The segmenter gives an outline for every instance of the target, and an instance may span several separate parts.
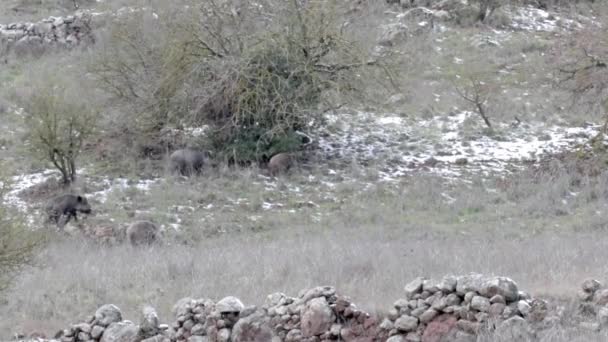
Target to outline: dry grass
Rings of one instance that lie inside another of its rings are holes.
[[[606,211],[606,194],[586,195],[606,182],[606,173],[575,182],[582,175],[566,163],[536,180],[526,172],[505,180],[489,180],[457,185],[429,176],[413,176],[398,184],[372,185],[361,181],[369,177],[364,174],[338,184],[331,192],[317,191],[323,188],[309,177],[293,175],[272,183],[261,182],[256,170],[224,171],[184,182],[171,180],[156,186],[147,194],[131,189],[110,193],[107,203],[95,209],[103,216],[123,223],[138,218],[149,218],[166,225],[175,223],[174,217],[181,218],[182,234],[167,234],[164,246],[149,250],[134,250],[127,246],[103,247],[75,238],[57,237],[39,257],[44,267],[28,270],[19,279],[0,310],[0,316],[9,318],[0,322],[0,331],[8,333],[38,324],[50,333],[89,314],[102,304],[113,303],[121,307],[129,319],[137,320],[141,306],[149,303],[159,310],[164,321],[171,322],[170,308],[180,298],[186,296],[219,298],[234,294],[249,304],[261,304],[267,294],[280,290],[294,296],[303,288],[325,284],[333,285],[365,309],[376,312],[386,311],[393,301],[403,296],[402,286],[416,276],[440,277],[444,275],[477,272],[509,276],[518,282],[521,288],[537,296],[572,299],[578,285],[587,277],[600,277],[608,271],[605,262],[608,252],[605,248],[604,221],[598,211]],[[569,341],[566,326],[550,339]],[[263,209],[262,202],[283,203],[281,208]],[[310,200],[320,207],[297,209],[300,204]],[[131,206],[136,218],[129,218],[124,206]],[[445,193],[454,199],[453,203],[446,201]],[[276,184],[276,189],[268,190],[268,184]],[[580,195],[568,197],[573,190]],[[231,200],[242,198],[238,205]],[[205,209],[212,202],[214,209]]]
[[[168,178],[145,193],[133,187],[112,192],[105,203],[94,203],[99,216],[86,222],[92,225],[112,219],[118,226],[143,217],[168,227],[178,223],[183,232],[167,234],[164,245],[151,250],[135,250],[126,246],[104,247],[76,238],[56,237],[39,256],[42,266],[24,271],[0,305],[0,339],[16,331],[44,330],[49,334],[92,313],[100,305],[111,302],[122,308],[127,318],[137,322],[141,306],[149,303],[158,309],[164,322],[171,322],[170,307],[183,296],[219,298],[235,294],[247,304],[261,304],[267,294],[280,290],[294,296],[302,288],[325,284],[334,285],[366,310],[381,312],[389,308],[393,301],[403,296],[402,285],[419,275],[434,277],[475,271],[510,276],[533,295],[571,299],[583,278],[607,275],[606,222],[608,171],[586,174],[576,171],[575,163],[560,163],[538,177],[526,172],[508,178],[464,176],[474,182],[450,182],[435,176],[411,175],[393,183],[381,183],[375,166],[352,165],[331,176],[323,165],[270,183],[258,176],[258,169],[221,170],[187,181]],[[561,91],[541,86],[549,67],[544,56],[547,46],[533,35],[515,34],[500,47],[472,50],[469,37],[484,30],[480,27],[446,33],[442,52],[435,52],[435,34],[409,38],[400,57],[406,77],[400,81],[406,100],[394,109],[414,116],[445,112],[460,104],[444,77],[456,57],[467,60],[480,54],[493,58],[497,65],[514,67],[504,79],[508,92],[495,103],[497,120],[511,120],[514,107],[529,101],[529,112],[522,119],[553,119],[555,103],[550,99],[562,97]],[[33,62],[43,69],[80,63],[81,55],[57,54],[38,60],[13,61],[0,70],[3,97],[11,100]],[[606,336],[568,328],[568,316],[562,327],[545,336],[544,341],[606,341]],[[26,158],[18,144],[11,144],[0,156],[11,161],[16,172],[25,173],[42,166],[39,161]],[[1,112],[3,122],[13,121],[0,134],[0,138],[15,141],[22,138],[20,118]],[[140,167],[117,167],[122,175],[132,173],[135,181],[142,172]],[[377,39],[375,22],[368,22],[367,42]],[[106,1],[107,8],[116,9],[126,1]],[[575,121],[590,118],[574,113],[566,118]],[[125,158],[124,165],[139,165],[145,162]],[[384,7],[377,5],[370,11],[379,16]],[[499,341],[501,337],[482,337],[480,341]],[[537,79],[529,72],[541,66]],[[437,102],[432,93],[442,94]],[[151,175],[160,172],[153,165]],[[276,205],[267,210],[267,202]],[[94,104],[103,100],[92,98]]]
[[[461,274],[474,271],[490,274],[509,275],[524,289],[535,295],[560,296],[573,293],[582,279],[606,274],[606,240],[601,233],[544,233],[523,238],[514,234],[488,233],[468,235],[422,232],[410,226],[393,229],[371,226],[348,227],[335,226],[311,228],[275,234],[271,236],[250,234],[229,236],[207,240],[193,247],[170,245],[151,250],[134,250],[125,246],[106,248],[71,240],[54,242],[41,257],[45,267],[25,272],[2,307],[0,330],[7,334],[20,328],[25,321],[53,322],[52,329],[59,329],[84,317],[104,303],[113,303],[121,307],[128,318],[138,320],[141,306],[149,303],[159,310],[164,321],[171,321],[170,308],[180,298],[186,296],[221,298],[227,295],[236,295],[249,304],[261,304],[267,294],[278,291],[296,295],[301,289],[322,284],[334,285],[368,311],[385,311],[394,300],[403,297],[402,286],[417,275],[437,277],[447,274]]]

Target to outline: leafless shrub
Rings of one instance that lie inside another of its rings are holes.
[[[593,26],[576,33],[571,39],[557,44],[553,51],[553,62],[557,64],[555,71],[555,82],[558,87],[569,91],[571,95],[571,107],[582,106],[590,113],[600,113],[605,117],[604,134],[608,126],[608,99],[608,43],[606,25],[599,27]]]
[[[168,23],[174,23],[165,36],[149,34],[158,31],[159,23],[148,32],[146,26],[150,21],[149,15],[142,14],[137,20],[115,28],[101,57],[92,64],[91,70],[102,86],[120,102],[131,104],[133,128],[154,139],[164,127],[190,125],[210,125],[213,129],[208,142],[219,154],[234,162],[244,162],[265,159],[277,152],[297,149],[301,144],[297,131],[313,129],[322,122],[321,112],[335,105],[326,99],[357,93],[357,86],[366,70],[373,67],[384,71],[380,61],[356,48],[356,43],[348,39],[348,30],[341,18],[347,8],[333,2],[318,1],[265,1],[254,4],[235,1],[191,3],[187,14],[180,7],[164,15]],[[176,24],[177,16],[182,20]]]
[[[27,113],[27,126],[29,131],[30,145],[32,152],[48,160],[55,168],[61,172],[63,183],[67,185],[76,180],[76,162],[85,141],[94,133],[96,113],[83,104],[71,101],[67,94],[67,89],[60,84],[51,83],[43,87],[34,88],[24,105]]]
[[[450,78],[454,89],[462,99],[470,104],[483,120],[488,129],[492,130],[492,125],[488,111],[489,100],[498,93],[499,87],[491,67],[485,63],[479,62],[470,62],[455,69],[455,74]]]

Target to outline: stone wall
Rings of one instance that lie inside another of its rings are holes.
[[[65,48],[77,46],[84,43],[90,43],[94,41],[93,33],[91,28],[91,24],[93,16],[85,12],[78,12],[76,14],[64,17],[50,17],[34,23],[13,23],[5,25],[0,24],[0,56],[9,53],[13,52],[19,55],[27,53],[38,54],[50,48],[57,47]]]
[[[418,277],[404,287],[404,298],[397,300],[385,314],[373,315],[360,309],[346,297],[337,293],[333,287],[318,287],[302,291],[297,297],[290,297],[282,293],[270,294],[261,307],[244,305],[237,297],[227,297],[216,302],[207,298],[183,298],[173,308],[174,322],[162,325],[154,308],[144,307],[139,324],[123,319],[120,309],[114,305],[104,305],[83,322],[72,325],[56,334],[53,341],[72,342],[89,341],[112,342],[144,341],[235,342],[317,342],[330,341],[363,342],[385,341],[392,342],[475,341],[480,332],[498,331],[521,340],[534,336],[534,330],[530,327],[546,326],[555,321],[548,313],[547,303],[520,290],[513,280],[503,277],[488,277],[477,274],[461,276],[447,276],[437,281]]]

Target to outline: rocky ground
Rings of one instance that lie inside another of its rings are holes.
[[[103,305],[84,321],[57,332],[53,339],[47,340],[43,333],[36,332],[29,334],[33,340],[71,342],[100,341],[104,342],[133,341],[188,341],[192,342],[225,341],[243,342],[248,341],[288,342],[307,341],[346,341],[369,342],[376,341],[403,342],[476,341],[484,335],[491,336],[500,341],[522,341],[545,340],[554,328],[564,329],[563,320],[568,319],[573,327],[597,333],[608,325],[608,292],[597,280],[589,279],[582,284],[578,296],[578,305],[574,314],[577,318],[565,317],[564,305],[532,297],[518,287],[510,278],[471,274],[463,276],[446,276],[437,281],[418,277],[404,287],[404,298],[398,299],[384,316],[372,315],[361,310],[346,297],[340,294],[332,287],[318,287],[301,291],[297,297],[290,297],[282,293],[269,294],[261,307],[245,306],[238,298],[230,296],[220,300],[184,298],[178,301],[172,309],[176,319],[170,324],[163,324],[155,309],[149,306],[144,307],[138,324],[124,319],[120,309],[112,304]],[[29,341],[20,334],[15,337],[20,341]]]

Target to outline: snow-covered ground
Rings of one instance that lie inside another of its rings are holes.
[[[397,116],[361,112],[330,116],[330,125],[327,133],[319,137],[319,144],[323,153],[346,162],[355,161],[364,165],[377,165],[385,180],[393,180],[409,173],[422,171],[451,176],[460,176],[464,173],[499,173],[523,166],[523,162],[533,162],[545,155],[555,154],[582,143],[597,133],[600,126],[591,124],[581,127],[546,126],[541,123],[527,123],[514,127],[506,124],[498,125],[492,135],[486,135],[481,118],[474,112],[461,112],[456,114],[436,117],[426,120],[410,120]]]

